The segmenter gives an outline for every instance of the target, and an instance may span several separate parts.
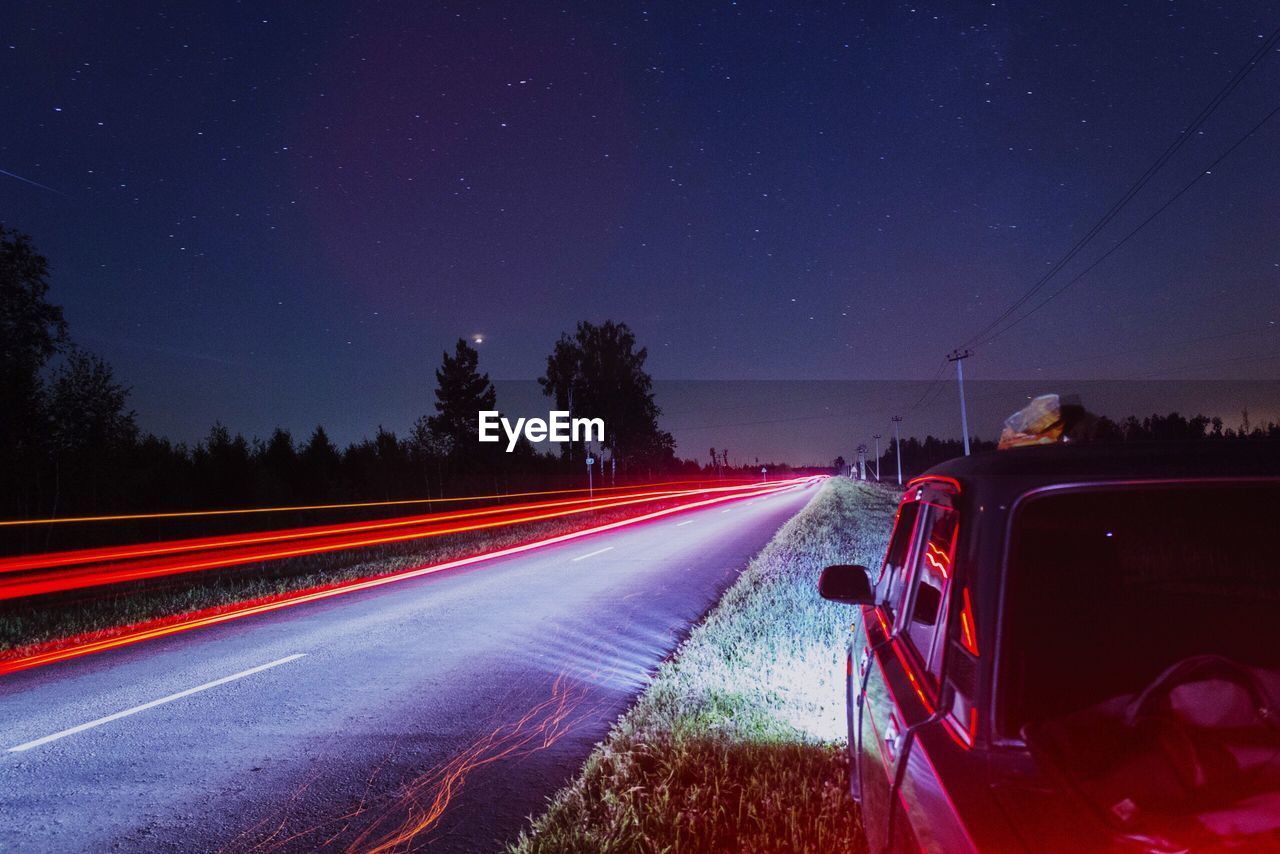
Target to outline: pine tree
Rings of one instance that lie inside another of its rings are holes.
[[[436,372],[437,385],[435,407],[437,414],[428,418],[428,427],[453,460],[474,460],[489,456],[486,451],[491,446],[482,446],[478,441],[478,411],[496,409],[496,393],[488,375],[478,372],[478,352],[462,339],[458,339],[453,357],[444,352],[441,366]]]

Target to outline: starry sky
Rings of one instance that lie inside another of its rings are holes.
[[[482,332],[481,366],[497,379],[536,378],[556,337],[580,320],[625,320],[649,349],[653,376],[770,389],[758,402],[698,407],[698,394],[667,404],[671,428],[699,424],[700,434],[676,437],[701,457],[706,428],[773,417],[831,417],[808,390],[789,400],[786,380],[877,380],[884,411],[919,402],[944,360],[1034,283],[1167,147],[1280,23],[1276,2],[800,3],[231,3],[9,4],[0,34],[0,221],[29,233],[53,264],[53,298],[64,305],[74,339],[114,364],[146,429],[192,441],[216,419],[251,434],[324,423],[343,442],[383,426],[402,431],[429,406],[439,353],[456,338]],[[1269,380],[1280,374],[1280,117],[1275,118],[1064,295],[989,343],[964,364],[973,380]],[[1052,285],[1057,286],[1109,249],[1280,104],[1280,58],[1273,50],[1143,191]],[[938,411],[951,419],[954,400],[936,393]]]

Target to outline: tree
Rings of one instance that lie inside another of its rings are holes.
[[[548,356],[546,374],[538,380],[545,394],[554,398],[556,410],[573,411],[574,395],[580,374],[581,360],[581,353],[574,340],[564,333],[554,346],[552,354]],[[570,462],[574,459],[575,442],[566,442],[561,445],[560,452],[563,460]]]
[[[462,339],[458,339],[453,357],[444,352],[441,366],[436,372],[437,383],[435,407],[437,414],[428,418],[428,428],[447,448],[447,454],[454,460],[475,460],[485,455],[478,441],[478,411],[483,410],[494,410],[496,405],[496,393],[488,375],[478,372],[478,352]]]
[[[657,425],[661,411],[654,401],[651,378],[643,368],[648,355],[645,348],[637,348],[635,336],[626,324],[607,321],[599,325],[586,322],[579,323],[574,337],[562,336],[548,360],[548,372],[539,380],[545,395],[556,397],[557,405],[569,404],[574,416],[601,418],[606,426],[604,444],[624,467],[668,467],[674,459],[674,439]]]
[[[76,348],[71,351],[66,361],[54,373],[48,396],[48,419],[51,441],[57,450],[100,452],[126,447],[136,439],[137,431],[134,411],[126,409],[129,389],[115,380],[111,367],[99,357]]]
[[[54,464],[54,513],[59,505],[93,509],[109,502],[105,493],[115,494],[121,485],[112,475],[125,467],[128,452],[138,440],[135,413],[127,408],[128,388],[116,381],[109,365],[96,356],[73,347],[64,363],[54,372],[46,397],[46,422],[48,426],[48,441]],[[70,502],[61,501],[64,493]]]
[[[429,417],[424,415],[418,418],[411,429],[407,443],[410,459],[420,474],[420,481],[430,496],[433,477],[438,491],[443,496],[444,462],[448,455],[449,445],[431,429]]]
[[[231,507],[244,506],[254,501],[254,469],[249,444],[239,432],[233,436],[225,426],[218,421],[211,429],[207,438],[197,446],[193,454],[193,462],[196,478],[209,507]]]
[[[282,504],[293,500],[298,478],[298,458],[290,431],[277,427],[265,444],[258,446],[255,462],[260,471],[260,478],[258,492],[259,498],[269,504]]]
[[[48,302],[48,261],[35,251],[28,236],[0,226],[0,474],[4,502],[15,503],[14,510],[24,510],[29,503],[13,493],[34,493],[44,435],[42,369],[67,342],[66,327],[61,308]]]
[[[299,454],[300,481],[303,492],[309,501],[321,502],[334,498],[340,463],[340,456],[336,447],[329,438],[322,426],[317,426]]]

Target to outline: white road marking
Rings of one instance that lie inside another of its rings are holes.
[[[571,559],[571,562],[577,562],[612,550],[615,547],[609,546],[597,550]]]
[[[305,655],[301,653],[292,655],[227,676],[118,712],[9,748],[9,752],[22,752],[102,725],[221,685],[297,660]]]
[[[695,521],[693,520],[686,520],[676,524],[676,527],[680,527],[691,524]]]
[[[726,513],[731,512],[733,508],[727,508],[721,511],[722,513]]]

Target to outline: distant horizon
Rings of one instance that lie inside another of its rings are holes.
[[[959,401],[954,376],[937,382],[866,380],[654,380],[655,401],[663,410],[661,426],[675,435],[677,456],[704,463],[708,447],[727,448],[735,464],[761,459],[798,465],[828,465],[837,455],[850,459],[858,444],[873,445],[873,434],[880,432],[883,451],[893,434],[892,414],[902,414],[901,437],[960,440]],[[996,440],[1004,419],[1032,396],[1045,393],[1077,396],[1089,411],[1117,420],[1174,413],[1222,418],[1225,426],[1237,429],[1246,406],[1253,426],[1280,421],[1280,382],[1248,381],[967,380],[966,391],[971,437]],[[268,417],[247,425],[228,418],[214,419],[233,433],[264,440],[278,427],[289,431],[297,442],[303,441],[320,425],[339,448],[375,436],[379,426],[404,438],[418,416],[434,414],[434,396],[428,387],[415,408],[402,400],[381,418],[361,419],[361,428],[352,416],[327,421],[323,416],[293,424],[275,423]],[[498,410],[516,417],[543,417],[553,405],[534,380],[494,379]],[[139,429],[190,447],[205,438],[213,425],[166,410],[159,421],[181,426],[173,431],[154,427],[149,413],[137,406]],[[916,410],[912,407],[927,391],[929,399]]]

